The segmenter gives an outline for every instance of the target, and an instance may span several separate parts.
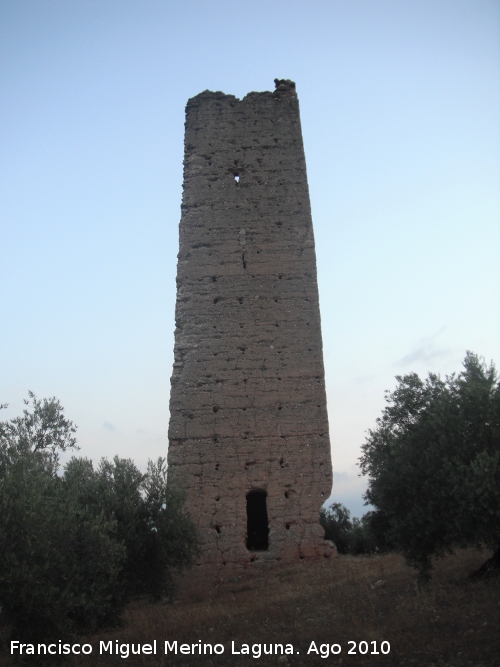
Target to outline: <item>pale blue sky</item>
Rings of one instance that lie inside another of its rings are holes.
[[[0,401],[11,404],[3,418],[17,415],[29,388],[41,397],[56,395],[79,427],[81,454],[95,459],[116,454],[133,458],[140,466],[167,451],[168,404],[173,343],[176,261],[182,178],[184,108],[188,98],[207,88],[241,96],[252,90],[272,90],[274,77],[295,79],[299,96],[316,240],[333,462],[338,487],[333,496],[360,516],[362,481],[357,479],[355,465],[364,436],[384,407],[384,389],[395,388],[395,374],[458,371],[467,348],[500,364],[500,8],[495,0],[332,0],[239,2],[183,0],[0,0],[0,274],[2,298]]]

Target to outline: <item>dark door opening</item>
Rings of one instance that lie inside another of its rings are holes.
[[[269,542],[268,538],[269,530],[266,501],[267,493],[263,491],[251,491],[246,495],[247,503],[247,542],[246,546],[248,550],[268,550]]]

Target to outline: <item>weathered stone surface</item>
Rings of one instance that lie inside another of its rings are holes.
[[[220,92],[204,92],[189,100],[186,108],[184,181],[178,262],[175,349],[170,406],[169,483],[182,483],[188,490],[187,507],[199,527],[203,541],[202,562],[219,564],[266,558],[294,558],[330,554],[333,546],[323,541],[323,531],[318,522],[319,509],[331,490],[331,467],[314,244],[305,162],[295,84],[277,80],[275,92],[249,93],[242,101]],[[265,491],[269,528],[267,551],[247,550],[247,495],[251,490]]]

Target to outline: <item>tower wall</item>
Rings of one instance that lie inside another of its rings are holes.
[[[177,277],[175,352],[170,405],[169,452],[169,482],[187,488],[187,507],[199,528],[203,543],[202,563],[242,562],[261,558],[291,558],[322,554],[327,548],[318,520],[319,510],[331,490],[331,468],[314,242],[297,95],[292,81],[278,81],[275,92],[250,93],[240,101],[232,95],[206,91],[189,100],[186,109],[184,179]],[[247,550],[247,495],[251,491],[265,491],[270,535],[267,552]]]

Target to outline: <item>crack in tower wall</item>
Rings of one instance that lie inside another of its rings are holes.
[[[241,100],[219,92],[204,92],[189,100],[186,107],[184,177],[177,276],[175,351],[170,404],[169,451],[169,483],[187,487],[186,507],[200,530],[203,551],[200,562],[216,564],[255,560],[255,554],[247,549],[247,494],[253,490],[266,492],[269,532],[268,548],[262,556],[268,559],[326,555],[331,550],[318,523],[319,509],[331,491],[331,466],[314,242],[298,102],[293,81],[277,80],[275,92],[250,93]]]

